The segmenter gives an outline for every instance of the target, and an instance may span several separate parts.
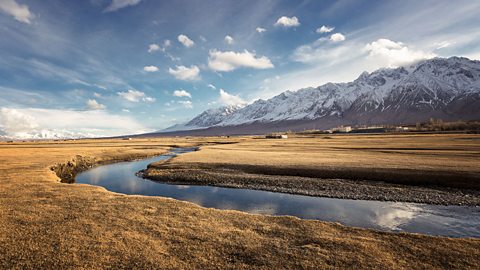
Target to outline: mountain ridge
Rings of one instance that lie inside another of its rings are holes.
[[[440,118],[447,120],[469,120],[480,119],[480,61],[459,57],[426,59],[406,67],[388,68],[381,68],[370,73],[364,72],[352,82],[340,83],[327,83],[317,87],[302,88],[296,91],[286,91],[278,95],[266,100],[259,99],[250,104],[230,110],[223,108],[209,109],[185,124],[187,128],[195,123],[195,129],[229,127],[233,129],[237,126],[254,125],[260,128],[261,124],[276,123],[281,127],[308,128],[298,123],[316,123],[311,127],[322,128],[330,128],[336,125],[383,124],[390,124],[413,123],[426,120],[431,117]],[[225,110],[229,112],[222,114]]]

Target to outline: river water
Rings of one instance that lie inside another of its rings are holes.
[[[471,237],[480,238],[480,207],[443,206],[409,203],[358,200],[338,199],[287,194],[264,191],[203,186],[194,186],[166,184],[143,179],[134,175],[139,171],[146,168],[148,164],[161,160],[167,159],[177,154],[193,151],[195,149],[179,149],[173,149],[173,154],[164,155],[137,161],[118,163],[96,167],[77,175],[76,183],[88,184],[101,186],[111,191],[126,194],[131,194],[168,197],[180,200],[192,202],[205,207],[220,209],[238,210],[250,213],[274,215],[289,215],[307,219],[338,222],[344,225],[390,231],[401,231],[455,237]]]

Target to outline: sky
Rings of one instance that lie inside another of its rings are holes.
[[[164,129],[172,125],[185,122],[207,109],[228,105],[247,104],[259,99],[267,99],[285,91],[320,85],[329,82],[344,82],[353,80],[364,71],[370,72],[383,67],[395,67],[434,57],[464,56],[473,59],[480,59],[480,1],[422,1],[328,0],[322,1],[230,0],[81,0],[74,1],[54,0],[0,0],[0,137],[28,137],[34,134],[66,134],[70,136],[107,136],[148,132]]]

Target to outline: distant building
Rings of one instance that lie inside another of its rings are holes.
[[[409,127],[399,126],[394,129],[398,132],[400,132],[409,131]]]
[[[347,133],[352,131],[352,127],[350,126],[342,126],[344,125],[337,127],[331,129],[331,133],[336,133],[334,132],[341,133]]]
[[[283,134],[267,134],[265,137],[265,138],[270,139],[287,139],[288,137],[287,135]]]
[[[123,138],[123,140],[131,140],[133,139],[129,137],[127,138]]]
[[[390,130],[385,127],[379,126],[362,126],[364,127],[357,128],[352,130],[351,133],[385,133]]]

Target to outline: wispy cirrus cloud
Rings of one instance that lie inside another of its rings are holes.
[[[105,8],[104,12],[113,12],[127,7],[132,6],[138,5],[141,1],[142,0],[112,0],[112,1],[109,6],[106,7],[108,8]]]
[[[193,107],[193,103],[191,101],[187,100],[185,101],[178,101],[179,104],[184,105],[182,106],[188,109],[192,109]]]
[[[151,103],[155,102],[156,99],[152,97],[147,96],[145,93],[137,90],[129,89],[131,90],[129,90],[122,92],[117,92],[117,95],[130,102],[137,103],[142,101],[146,103]]]

